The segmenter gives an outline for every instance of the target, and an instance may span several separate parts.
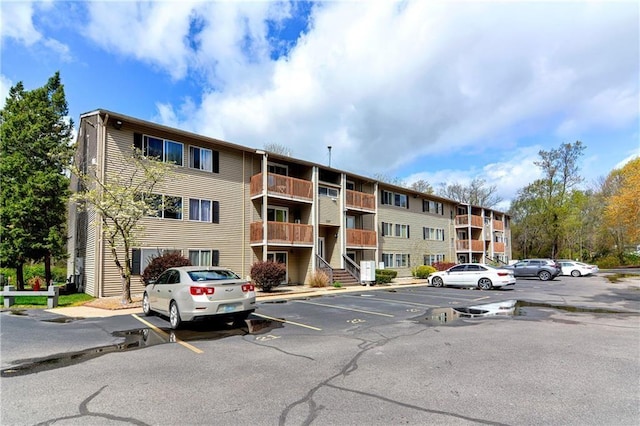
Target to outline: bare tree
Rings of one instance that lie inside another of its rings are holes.
[[[267,143],[264,145],[264,149],[269,152],[273,153],[287,156],[291,156],[291,150],[286,146],[281,144],[275,143]]]
[[[392,177],[386,174],[382,173],[375,173],[373,176],[375,180],[397,186],[401,186],[406,187],[404,180],[398,177]]]
[[[434,190],[430,183],[424,180],[421,179],[417,181],[412,183],[409,187],[412,190],[428,194],[433,194]]]
[[[457,183],[448,184],[444,182],[440,184],[439,195],[462,203],[489,208],[492,208],[503,200],[496,194],[497,188],[495,185],[487,186],[486,181],[480,178],[476,178],[467,186]]]

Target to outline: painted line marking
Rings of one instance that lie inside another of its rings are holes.
[[[258,313],[252,313],[253,316],[257,316],[262,318],[279,322],[298,326],[318,331],[322,331],[322,329],[308,325],[303,324],[291,321],[281,319],[261,314],[257,314]]]
[[[478,298],[472,300],[474,301],[478,301],[488,299],[491,297],[489,296],[483,296],[485,297],[482,297]]]
[[[333,308],[337,309],[341,309],[350,311],[357,312],[374,315],[389,317],[393,318],[395,316],[394,315],[375,312],[356,309],[338,306],[326,304],[304,301],[296,301],[297,303],[301,303],[314,305]]]
[[[157,333],[161,335],[167,339],[169,342],[171,339],[170,335],[161,329],[141,318],[136,314],[132,314],[133,317]],[[190,344],[176,338],[175,342],[192,351],[199,354],[203,353],[203,351]]]
[[[394,303],[404,305],[408,305],[426,307],[432,308],[439,307],[439,305],[433,305],[414,302],[402,301],[390,299],[373,297],[368,297],[367,300],[377,300],[386,302],[390,303]],[[343,295],[345,296],[343,297],[359,298],[362,296]]]

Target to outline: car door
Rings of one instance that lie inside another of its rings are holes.
[[[466,265],[458,265],[453,267],[448,270],[448,274],[444,277],[445,281],[445,285],[458,286],[466,285],[465,284]]]
[[[168,312],[169,303],[171,294],[169,286],[169,281],[175,271],[173,270],[168,270],[163,273],[160,276],[157,280],[154,286],[153,291],[155,295],[156,301],[155,309],[162,312]]]
[[[472,264],[467,266],[466,271],[464,275],[464,285],[475,286],[480,278],[484,269],[479,265]]]

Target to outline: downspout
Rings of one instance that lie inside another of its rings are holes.
[[[347,228],[346,201],[346,174],[342,172],[341,177],[340,202],[340,206],[341,226],[339,230],[340,240],[340,264],[342,269],[346,268],[345,267],[345,262],[344,257],[346,254],[346,238]]]
[[[246,229],[247,225],[246,220],[246,205],[248,201],[246,198],[246,185],[245,181],[246,177],[245,172],[246,174],[246,153],[247,152],[243,151],[242,158],[242,198],[242,232],[241,257],[242,269],[241,276],[246,276],[246,266],[245,264],[246,258],[245,254],[246,250]]]
[[[374,223],[376,234],[376,239],[375,260],[376,264],[375,267],[377,268],[380,261],[380,255],[379,251],[381,246],[379,228],[378,218],[379,198],[379,189],[378,182],[374,182],[374,194],[375,206],[374,219]]]
[[[104,265],[104,246],[102,218],[96,224],[97,239],[96,237],[97,244],[96,267],[96,283],[98,286],[98,297],[104,297],[103,269]],[[105,118],[100,127],[100,137],[98,138],[100,146],[96,149],[97,162],[100,168],[100,181],[104,183],[106,174],[105,167],[106,131],[109,118],[109,114],[105,114]]]
[[[263,232],[263,243],[262,261],[267,261],[268,239],[268,224],[267,220],[268,210],[268,153],[264,151],[262,161],[262,188],[263,194],[262,212]]]
[[[313,230],[312,261],[312,272],[315,273],[317,269],[317,263],[318,247],[317,247],[319,236],[319,229],[317,209],[318,207],[317,199],[318,189],[318,177],[317,179],[318,171],[318,167],[313,165],[312,172],[312,197],[311,220],[313,226]]]

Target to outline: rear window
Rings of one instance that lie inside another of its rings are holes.
[[[213,270],[215,271],[207,270],[203,270],[201,271],[189,271],[188,274],[192,281],[209,281],[218,280],[237,279],[241,278],[236,274],[229,270]]]

